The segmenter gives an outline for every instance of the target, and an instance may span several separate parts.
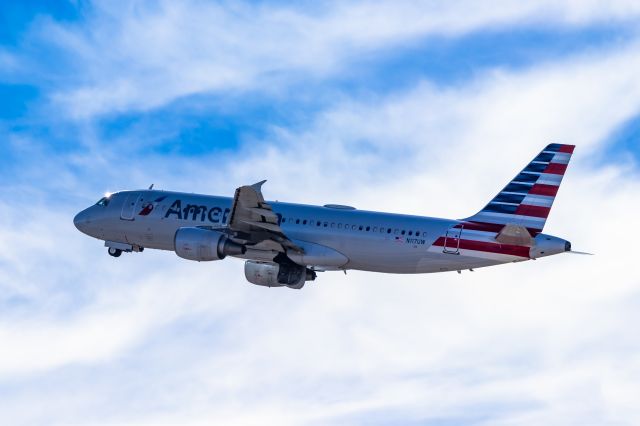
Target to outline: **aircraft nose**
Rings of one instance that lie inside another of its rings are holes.
[[[86,211],[87,210],[83,210],[76,215],[73,220],[75,227],[80,231],[84,233],[87,233],[85,232],[89,219],[88,215]]]

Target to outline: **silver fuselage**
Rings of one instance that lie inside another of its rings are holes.
[[[435,246],[433,244],[461,221],[454,220],[357,210],[338,206],[329,207],[277,202],[269,202],[281,221],[280,226],[286,235],[293,240],[315,244],[329,248],[345,256],[349,261],[338,268],[309,265],[318,269],[348,269],[392,273],[429,273],[476,268],[528,259],[506,254],[486,253]],[[182,227],[221,227],[226,225],[233,198],[153,190],[136,191],[123,191],[111,195],[107,206],[95,205],[84,210],[77,215],[74,221],[79,230],[91,236],[109,242],[125,243],[138,247],[174,251],[176,231]],[[152,204],[151,211],[145,212],[145,207],[155,200],[162,200]],[[253,259],[254,255],[250,252],[238,258]],[[541,234],[535,240],[543,238],[565,241]]]

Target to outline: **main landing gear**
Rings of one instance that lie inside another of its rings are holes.
[[[122,254],[122,250],[111,247],[109,248],[108,249],[108,253],[109,255],[114,257],[118,257]]]

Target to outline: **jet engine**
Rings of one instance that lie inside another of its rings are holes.
[[[307,267],[298,265],[292,262],[288,263],[273,263],[250,261],[245,261],[245,278],[251,283],[258,285],[270,287],[280,287],[285,286],[295,289],[301,289],[304,285],[306,281],[313,281],[316,277],[316,273]]]
[[[190,260],[199,261],[207,261],[222,260],[228,255],[243,255],[246,251],[246,247],[230,240],[225,234],[211,230],[193,227],[182,227],[177,230],[174,239],[174,250],[179,257]]]

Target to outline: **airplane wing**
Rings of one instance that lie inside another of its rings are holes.
[[[283,252],[288,250],[303,254],[302,249],[291,241],[284,233],[279,224],[278,216],[274,213],[270,204],[265,201],[260,189],[266,180],[251,185],[243,186],[236,189],[227,227],[234,235],[236,240],[241,240],[251,248],[255,250],[263,250]]]

